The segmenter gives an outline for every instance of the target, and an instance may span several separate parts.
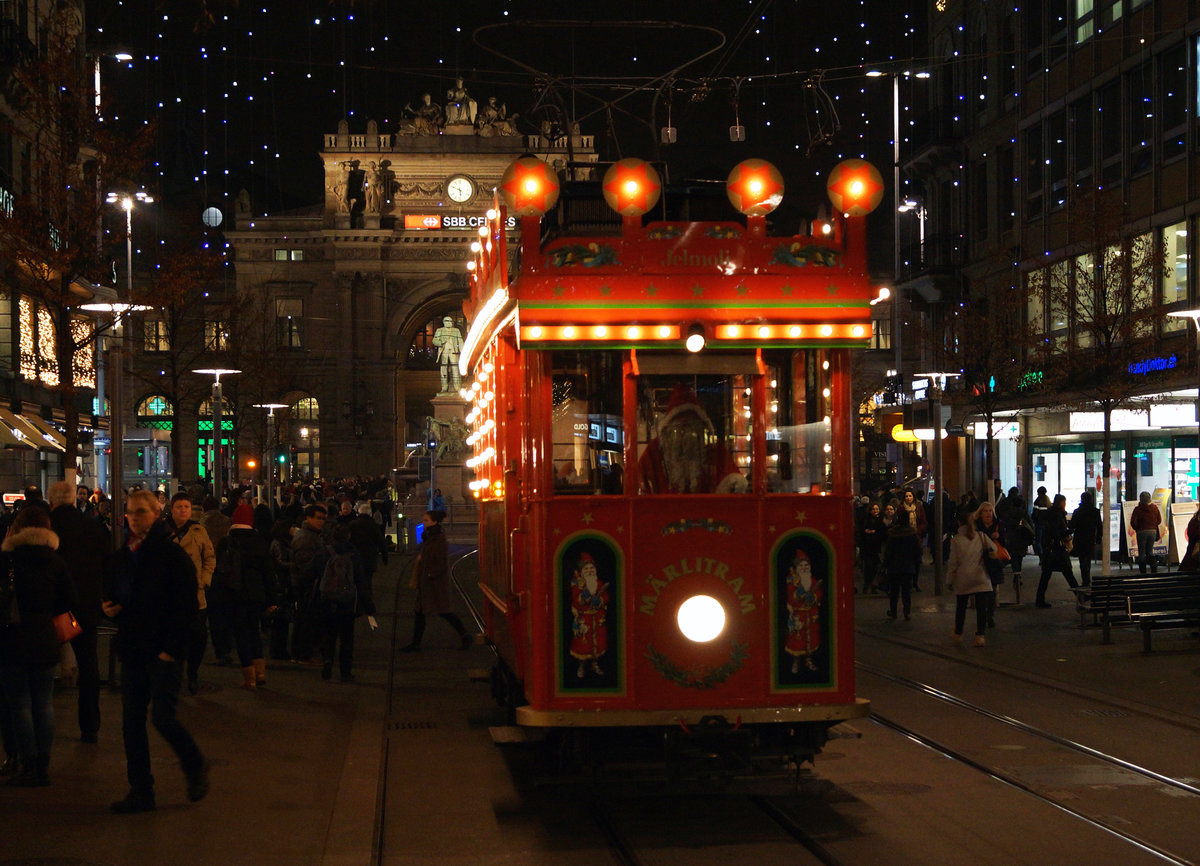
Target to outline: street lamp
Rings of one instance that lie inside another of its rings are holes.
[[[275,507],[273,477],[276,470],[276,463],[274,451],[277,444],[276,437],[276,421],[273,410],[287,408],[287,404],[273,403],[253,404],[257,408],[268,409],[267,424],[267,440],[270,446],[264,450],[264,455],[267,495],[268,504],[274,515]]]
[[[212,475],[214,496],[219,503],[222,497],[223,473],[221,446],[222,430],[223,396],[220,376],[225,375],[240,374],[240,370],[228,368],[207,368],[193,370],[194,373],[214,376],[214,382],[211,395],[211,406],[213,422],[211,459],[209,464]]]
[[[916,376],[930,379],[930,411],[934,425],[933,447],[933,474],[935,482],[935,495],[933,507],[935,530],[930,535],[937,538],[937,548],[931,551],[934,567],[934,593],[940,595],[943,588],[942,531],[944,517],[943,510],[943,453],[945,429],[941,419],[942,398],[947,378],[959,378],[960,372],[934,372],[913,374]]]
[[[893,121],[893,242],[894,246],[893,275],[894,283],[892,297],[892,335],[897,393],[902,392],[904,384],[902,365],[902,321],[900,279],[901,262],[899,222],[898,215],[901,211],[902,201],[900,194],[900,96],[899,83],[901,79],[930,79],[930,72],[893,68],[887,71],[875,69],[866,71],[865,76],[875,78],[890,75],[892,79]],[[904,482],[903,460],[898,458],[896,462],[898,484]]]

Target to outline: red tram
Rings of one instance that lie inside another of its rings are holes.
[[[851,350],[870,345],[872,292],[866,268],[865,216],[883,196],[879,173],[866,162],[851,159],[836,166],[827,186],[837,215],[807,236],[768,237],[765,218],[783,197],[783,178],[770,163],[750,159],[736,166],[726,182],[728,197],[746,221],[642,223],[662,192],[658,173],[646,162],[622,159],[604,174],[604,198],[623,218],[619,234],[542,236],[541,216],[555,206],[561,186],[553,170],[531,156],[510,165],[475,254],[467,316],[471,324],[460,357],[476,495],[480,502],[480,565],[489,637],[499,649],[498,696],[514,705],[516,724],[533,728],[638,730],[658,736],[716,726],[759,750],[772,743],[793,760],[813,757],[833,724],[868,713],[868,703],[854,694]],[[510,283],[504,227],[509,214],[521,218],[520,262]]]

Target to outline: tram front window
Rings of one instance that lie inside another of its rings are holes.
[[[767,460],[766,479],[768,493],[816,493],[830,489],[830,457],[831,445],[829,416],[831,404],[831,380],[828,360],[822,350],[788,350],[763,353],[767,371],[763,384],[766,390],[767,427],[765,431]]]
[[[551,354],[552,373],[553,463],[555,470],[555,493],[560,495],[583,494],[619,494],[623,492],[623,451],[624,445],[622,387],[622,353],[618,351],[556,351]]]
[[[748,491],[751,474],[751,377],[748,373],[730,372],[664,373],[644,374],[639,379],[638,435],[641,487],[642,493],[743,493]],[[687,369],[683,363],[676,369]]]

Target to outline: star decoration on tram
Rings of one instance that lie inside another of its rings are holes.
[[[614,209],[619,213],[623,213],[626,208],[635,208],[643,214],[652,207],[661,187],[649,165],[639,161],[637,165],[617,165],[610,181],[603,186],[604,192],[615,200]]]
[[[729,195],[736,209],[744,213],[750,209],[772,203],[777,204],[783,193],[783,185],[776,180],[768,166],[748,166],[740,163],[734,170],[727,183]]]
[[[703,286],[696,284],[690,289],[694,297],[700,297],[704,295],[705,290]]]
[[[531,207],[544,212],[549,209],[552,197],[557,197],[559,189],[557,180],[552,173],[547,171],[544,163],[525,164],[519,161],[511,165],[512,177],[502,185],[502,189],[512,197],[512,211],[518,211]]]
[[[593,523],[595,519],[592,513],[588,512],[583,514],[581,519],[584,524],[589,526]]]
[[[747,295],[749,291],[749,287],[743,283],[738,285],[735,289],[736,294],[743,297]]]
[[[806,522],[807,518],[807,513],[803,511],[799,511],[795,513],[795,518],[797,522],[802,524]]]
[[[613,291],[613,286],[606,284],[601,286],[599,290],[601,295],[606,296],[610,295]]]
[[[553,288],[553,292],[555,296],[561,298],[564,294],[566,290],[560,283]]]
[[[788,284],[784,284],[780,289],[781,293],[786,296],[791,296],[794,291],[794,287]]]
[[[656,296],[658,290],[656,286],[651,283],[646,287],[644,291],[648,296],[652,297]]]

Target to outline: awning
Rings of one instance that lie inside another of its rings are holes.
[[[20,418],[40,431],[47,442],[51,443],[53,447],[64,452],[66,451],[66,439],[64,434],[55,428],[41,417],[34,415],[21,415]]]
[[[33,450],[36,446],[30,440],[23,435],[17,435],[7,420],[0,421],[0,448],[21,448]]]
[[[55,438],[30,421],[27,417],[14,413],[7,409],[0,408],[0,420],[3,427],[7,428],[6,432],[19,441],[19,444],[39,450],[49,450],[65,452],[65,446],[60,444]]]

